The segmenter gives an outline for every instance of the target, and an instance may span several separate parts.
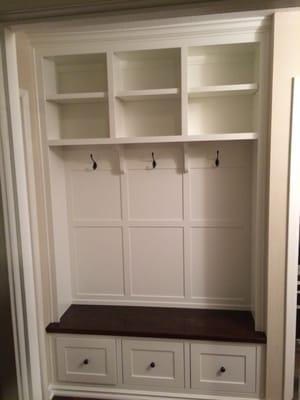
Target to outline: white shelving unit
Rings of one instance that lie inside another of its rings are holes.
[[[147,50],[116,52],[111,55],[97,54],[44,57],[43,62],[43,70],[46,104],[47,130],[50,145],[84,144],[85,139],[87,144],[94,143],[102,144],[147,143],[152,142],[151,136],[160,142],[191,141],[214,140],[222,134],[222,140],[253,140],[257,139],[255,109],[259,93],[257,74],[257,45],[252,43],[188,47],[185,52],[180,48],[153,49]],[[111,70],[107,70],[107,57],[110,57]],[[111,140],[101,141],[106,138]]]
[[[42,80],[39,91],[44,99],[46,143],[52,204],[53,254],[55,260],[57,280],[58,314],[62,314],[69,303],[175,305],[208,308],[236,309],[245,310],[256,306],[251,299],[255,297],[257,283],[251,280],[256,267],[254,253],[258,232],[255,222],[257,204],[252,200],[258,195],[257,174],[261,174],[257,160],[257,148],[262,132],[258,130],[262,116],[257,109],[261,99],[260,84],[263,74],[258,42],[185,46],[176,41],[176,47],[115,51],[108,47],[105,51],[74,55],[42,55],[40,64]],[[151,260],[150,253],[157,256],[155,269]],[[178,251],[167,252],[164,243]],[[158,272],[161,282],[156,289]]]
[[[212,35],[204,31],[199,33],[195,26],[182,26],[161,38],[159,32],[126,31],[126,41],[120,31],[95,33],[81,37],[79,33],[68,36],[66,42],[45,36],[36,41],[36,67],[42,155],[48,266],[49,288],[51,302],[51,323],[58,324],[70,306],[136,306],[203,309],[204,313],[213,310],[241,311],[254,320],[253,330],[265,331],[265,275],[264,266],[266,149],[268,48],[265,31],[249,26],[241,33],[228,22],[230,34],[222,26]],[[174,376],[172,356],[177,353],[182,378],[173,377],[173,387],[162,379],[151,380],[156,373],[146,370],[147,379],[134,379],[123,346],[128,345],[126,337],[90,340],[79,333],[72,348],[72,338],[60,339],[60,332],[53,330],[58,336],[51,341],[51,354],[53,387],[61,388],[62,381],[72,384],[99,384],[107,382],[123,394],[135,389],[153,393],[155,384],[168,397],[175,393],[201,399],[208,395],[260,398],[263,392],[262,382],[264,339],[258,335],[252,344],[223,342],[216,354],[211,344],[199,341],[197,359],[193,359],[191,339],[182,340],[178,346],[169,338],[154,340],[134,338],[134,346],[141,346],[143,354],[135,355],[142,368],[147,357],[152,354],[165,360],[166,370],[160,370],[161,376]],[[86,364],[88,373],[84,374],[79,362],[87,353],[91,359],[97,353],[113,367],[103,381],[98,381],[102,366]],[[216,366],[224,360],[234,367],[233,379],[215,374]],[[199,356],[207,362],[211,385],[199,378]],[[66,358],[59,356],[60,348],[65,348],[73,368],[71,375],[66,372]],[[110,394],[112,388],[100,386],[103,394]],[[99,391],[86,387],[96,396]]]

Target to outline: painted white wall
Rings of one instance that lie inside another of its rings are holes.
[[[270,151],[269,202],[268,249],[268,286],[267,335],[268,339],[267,358],[266,397],[271,400],[282,400],[283,393],[284,328],[285,302],[286,253],[287,239],[288,176],[289,158],[290,124],[292,85],[292,77],[300,75],[300,11],[274,13],[274,33],[272,103]]]

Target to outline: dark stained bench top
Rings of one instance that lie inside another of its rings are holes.
[[[266,343],[266,335],[262,332],[255,331],[253,318],[251,312],[246,311],[219,310],[176,308],[121,306],[83,305],[71,305],[58,322],[50,323],[45,330],[50,333],[105,335],[162,338],[196,340],[204,340],[238,342],[257,343]]]

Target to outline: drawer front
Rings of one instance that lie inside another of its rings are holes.
[[[101,384],[117,384],[116,365],[116,345],[114,339],[94,338],[56,337],[57,364],[58,368],[58,379],[61,381],[86,383]]]
[[[191,383],[192,389],[200,389],[204,391],[215,392],[221,391],[226,392],[253,393],[256,391],[256,346],[221,344],[204,344],[191,344]]]
[[[147,385],[163,387],[184,387],[184,350],[183,343],[175,342],[132,340],[123,340],[122,344],[123,358],[123,378],[125,384],[143,385]]]

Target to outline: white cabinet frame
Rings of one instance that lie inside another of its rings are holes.
[[[295,343],[296,337],[297,294],[298,258],[300,211],[300,118],[300,78],[298,77],[293,79],[293,91],[292,108],[291,125],[289,179],[289,193],[288,216],[287,247],[287,267],[286,290],[285,341],[285,359],[284,400],[289,400],[293,398],[294,392]]]
[[[30,140],[30,123],[26,112],[28,105],[27,97],[25,92],[19,93],[16,53],[15,36],[11,31],[0,28],[0,164],[0,175],[4,213],[6,247],[7,255],[14,340],[19,400],[40,400],[42,396],[42,384],[38,330],[33,262],[31,226],[28,196],[27,167],[25,157],[25,137]],[[23,111],[23,119],[21,115]]]
[[[253,207],[252,228],[253,248],[252,290],[251,308],[255,316],[257,330],[265,330],[265,290],[264,251],[265,209],[260,205],[265,204],[266,182],[265,184],[267,131],[268,127],[267,109],[269,84],[268,71],[269,30],[268,22],[263,18],[248,18],[211,23],[203,22],[198,23],[180,24],[176,26],[161,25],[158,29],[145,24],[143,28],[132,28],[128,26],[121,28],[117,24],[109,25],[111,29],[103,28],[84,33],[67,31],[62,30],[61,34],[50,32],[30,32],[30,39],[35,55],[38,86],[43,88],[42,62],[44,57],[53,57],[61,55],[103,53],[107,53],[108,71],[108,86],[110,93],[115,93],[114,83],[112,78],[113,54],[120,51],[181,48],[182,62],[181,74],[182,106],[182,135],[170,141],[186,141],[187,135],[187,122],[186,118],[187,104],[186,73],[187,65],[187,48],[195,46],[237,43],[243,44],[252,42],[259,44],[260,63],[257,67],[262,71],[259,78],[258,87],[262,94],[256,108],[259,123],[255,128],[257,136],[249,138],[255,142],[257,147],[257,159],[254,163],[253,173],[256,189],[253,195]],[[112,144],[157,142],[165,141],[159,137],[152,138],[116,138],[116,129],[113,116],[115,112],[113,95],[109,94],[111,137],[103,139],[88,139],[88,144]],[[50,196],[49,180],[48,149],[54,145],[63,145],[64,139],[48,141],[45,134],[45,112],[42,103],[44,96],[43,90],[39,89],[40,109],[42,130],[41,135],[43,156],[43,165],[45,186],[43,190]],[[62,277],[66,282],[61,281],[61,274],[55,271],[54,262],[55,254],[52,235],[52,220],[51,211],[48,211],[47,220],[50,241],[49,258],[49,266],[52,282],[58,281],[62,282],[62,287],[67,288],[69,284],[67,275]],[[58,319],[61,313],[61,309],[65,310],[72,302],[70,290],[63,290],[63,298],[59,300],[60,307],[54,302],[57,295],[55,284],[52,283],[53,314],[54,320]],[[75,145],[80,144],[80,139],[73,139],[68,143]],[[121,156],[120,161],[121,167],[124,171],[124,164]],[[185,171],[189,170],[187,158],[185,164]],[[222,140],[222,135],[217,135],[216,140]],[[204,135],[206,140],[212,140],[208,135]],[[243,139],[242,135],[237,139]]]
[[[46,387],[49,381],[46,359],[47,343],[46,344],[42,315],[42,311],[35,308],[30,309],[30,313],[24,314],[24,307],[41,302],[41,283],[35,275],[33,263],[38,264],[38,232],[33,223],[35,217],[31,213],[34,208],[33,200],[27,198],[29,186],[28,180],[32,182],[33,177],[30,168],[26,163],[30,150],[30,144],[25,149],[22,136],[22,124],[17,73],[17,65],[14,33],[6,31],[0,41],[1,50],[0,81],[0,138],[0,157],[2,194],[6,217],[6,230],[8,258],[10,266],[10,280],[13,309],[14,327],[20,392],[20,400],[39,400],[43,398],[48,398]],[[250,18],[244,20],[240,19],[222,22],[218,21],[197,23],[193,22],[176,25],[152,27],[148,22],[140,32],[139,40],[136,39],[138,27],[128,29],[123,39],[130,42],[129,48],[136,48],[138,41],[142,47],[143,39],[145,32],[155,41],[158,32],[163,36],[168,48],[167,35],[177,35],[179,28],[187,38],[190,33],[205,34],[211,37],[209,41],[214,42],[214,31],[224,32],[224,43],[230,41],[233,33],[239,31],[241,42],[257,38],[262,34],[268,36],[263,18]],[[264,329],[264,308],[263,304],[264,290],[264,271],[257,267],[257,274],[261,275],[261,283],[257,290],[255,303],[260,305],[257,318],[258,324],[257,329]],[[33,32],[31,40],[34,46],[40,44],[43,49],[47,40],[47,33],[38,34]],[[29,262],[29,269],[26,273],[26,282],[22,282],[20,274],[21,268],[19,261],[22,255],[23,261]],[[24,239],[25,229],[29,235],[21,248],[18,233],[18,222],[22,218],[24,223],[21,235]],[[265,143],[258,142],[262,147],[259,153],[260,161],[257,165],[257,172],[262,166],[265,155]],[[70,45],[74,40],[73,32],[68,32],[63,39],[72,53]],[[108,40],[115,35],[124,35],[123,31],[119,29],[119,32],[104,32],[103,36]],[[29,348],[25,342],[26,333],[25,328],[26,323],[30,328]],[[95,43],[98,36],[92,32],[85,35]],[[263,181],[260,191],[257,195],[258,199],[265,194]],[[23,105],[26,109],[26,95],[22,94]],[[8,88],[1,86],[2,82],[8,82]],[[35,346],[36,351],[33,355],[29,350]],[[23,290],[26,296],[25,305],[22,298]],[[54,318],[58,315],[53,304]],[[62,38],[57,35],[56,40],[60,42]],[[267,40],[263,40],[263,45],[267,47]],[[51,295],[55,299],[55,287]],[[188,169],[188,160],[186,160],[186,169]],[[27,368],[30,360],[30,369]],[[189,45],[193,45],[193,40]],[[126,169],[126,165],[121,168]],[[265,128],[261,127],[258,131]],[[22,203],[25,198],[26,202]]]

